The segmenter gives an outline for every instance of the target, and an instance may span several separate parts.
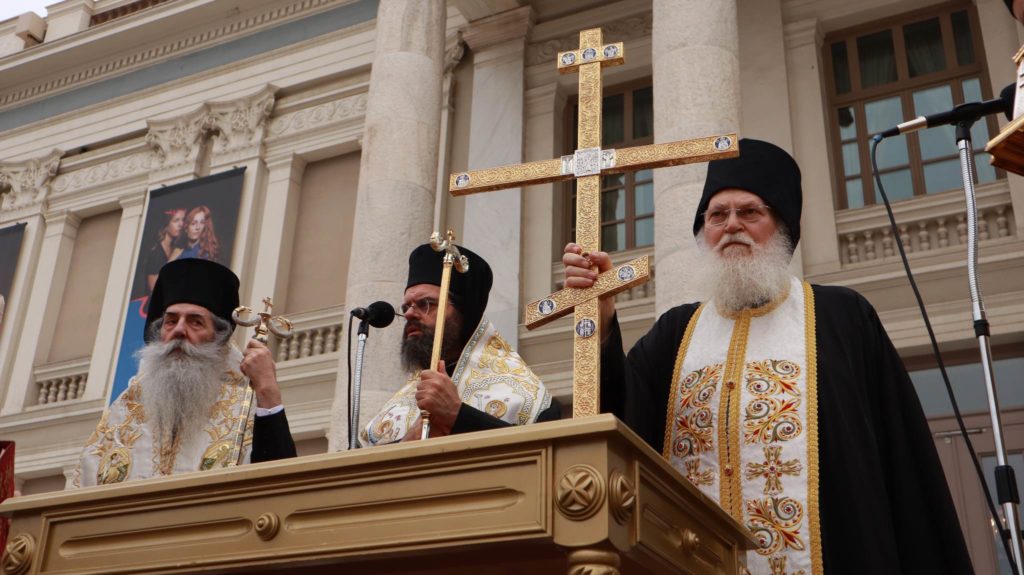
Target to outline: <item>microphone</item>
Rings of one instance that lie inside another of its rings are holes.
[[[974,121],[988,115],[1002,112],[1007,115],[1011,114],[1014,102],[1014,91],[1004,89],[999,97],[985,101],[960,104],[950,110],[916,118],[899,124],[874,136],[875,141],[894,136],[941,125],[954,124],[964,121]]]
[[[376,301],[365,307],[356,308],[351,311],[351,315],[361,320],[358,330],[358,340],[354,384],[354,388],[350,361],[349,366],[349,448],[354,449],[359,446],[357,442],[360,407],[361,385],[364,348],[369,332],[369,325],[380,329],[389,326],[394,320],[397,314],[393,306],[385,301]],[[351,331],[349,331],[349,347],[351,350]],[[351,319],[349,324],[351,328]]]
[[[392,323],[396,315],[396,311],[392,305],[383,301],[375,301],[367,307],[358,307],[352,310],[351,314],[357,318],[366,321],[372,326],[378,328],[386,327]]]

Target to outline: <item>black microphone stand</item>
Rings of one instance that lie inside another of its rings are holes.
[[[974,174],[975,170],[970,129],[977,119],[968,119],[956,123],[956,135],[967,207],[967,243],[968,251],[967,268],[972,307],[974,331],[978,341],[987,394],[997,461],[995,479],[998,502],[1002,505],[1007,529],[1010,535],[1012,556],[1007,559],[1016,565],[1016,573],[1024,573],[1022,559],[1021,530],[1018,509],[1020,501],[1013,468],[1008,464],[992,364],[989,326],[977,278],[977,213]]]
[[[349,431],[349,449],[355,449],[359,447],[357,439],[359,420],[361,389],[361,379],[365,344],[368,337],[369,329],[369,315],[361,320],[358,328],[356,361],[354,372],[354,381],[353,402],[350,408]]]

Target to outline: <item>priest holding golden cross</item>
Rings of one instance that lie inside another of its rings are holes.
[[[808,285],[791,275],[788,264],[800,238],[802,195],[800,169],[789,153],[770,143],[725,134],[694,140],[619,150],[601,150],[601,68],[623,62],[623,45],[603,42],[600,29],[581,31],[579,49],[558,54],[561,72],[579,71],[579,147],[574,155],[555,160],[452,174],[449,190],[457,195],[573,178],[577,185],[576,241],[564,247],[565,289],[526,305],[525,324],[532,328],[574,310],[573,415],[584,416],[603,410],[616,414],[700,491],[748,529],[760,546],[746,555],[750,573],[866,573],[895,572],[970,573],[970,561],[927,424],[907,372],[869,302],[851,289]],[[599,245],[600,175],[630,170],[710,160],[704,191],[692,226],[702,260],[687,276],[708,292],[706,301],[669,309],[625,356],[612,295],[646,280],[650,267],[645,257],[614,267]]]
[[[255,327],[252,339],[262,345],[256,348],[261,354],[270,352],[266,347],[268,343],[268,333],[272,333],[282,340],[292,337],[293,325],[285,316],[272,316],[273,302],[269,296],[263,299],[264,311],[257,314],[255,318],[247,317],[252,313],[252,309],[246,306],[238,306],[232,312],[231,316],[234,323],[244,327]],[[244,418],[240,418],[236,426],[235,439],[229,460],[238,463],[242,463],[242,455],[244,447],[244,425],[249,419],[254,391],[251,386],[247,389],[243,404]],[[253,363],[249,357],[242,361],[242,368],[246,367],[246,359]],[[276,405],[281,404],[281,400],[271,400]],[[262,363],[268,363],[265,358]]]
[[[562,74],[577,72],[579,76],[578,150],[572,155],[552,160],[451,174],[449,191],[455,196],[576,178],[576,242],[586,253],[600,251],[600,185],[602,175],[658,167],[686,164],[736,156],[739,150],[736,134],[726,134],[690,140],[615,150],[601,150],[602,116],[602,68],[624,63],[623,43],[604,43],[601,28],[581,31],[579,49],[558,54],[558,69]],[[615,294],[647,281],[649,274],[649,259],[644,256],[603,274],[593,286],[587,289],[565,289],[527,305],[524,323],[532,329],[574,311],[573,417],[597,414],[599,410],[600,342],[601,320],[598,311],[598,298]]]
[[[239,278],[229,269],[212,261],[188,258],[173,261],[161,267],[150,301],[144,337],[146,344],[138,353],[139,371],[127,388],[105,411],[82,453],[72,484],[76,487],[119,483],[132,480],[226,467],[297,456],[282,400],[274,362],[265,342],[267,329],[282,337],[290,331],[290,324],[283,318],[271,316],[271,300],[265,300],[266,310],[253,320],[246,319],[249,308],[239,307]],[[257,333],[242,352],[231,343],[235,320],[242,325],[257,327]]]

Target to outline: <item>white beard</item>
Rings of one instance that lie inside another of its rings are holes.
[[[706,289],[705,299],[713,299],[720,308],[732,312],[759,307],[772,301],[787,291],[791,275],[788,268],[792,254],[791,243],[786,233],[780,229],[763,245],[758,245],[744,232],[723,235],[715,247],[707,246],[703,229],[697,237],[700,253],[697,269],[698,283]],[[738,242],[750,245],[750,254],[742,247],[731,247],[723,251],[722,247],[728,242]]]
[[[183,443],[195,434],[202,432],[209,418],[211,409],[221,393],[221,384],[230,368],[230,347],[225,344],[211,342],[193,346],[182,338],[165,343],[157,341],[148,344],[137,352],[143,408],[152,431],[155,446],[171,441],[176,433]]]

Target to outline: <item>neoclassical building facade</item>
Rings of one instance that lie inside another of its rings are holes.
[[[555,55],[578,46],[580,29],[602,27],[606,41],[625,43],[625,65],[604,69],[604,146],[620,147],[731,132],[772,141],[794,153],[804,174],[803,236],[792,270],[811,282],[852,286],[872,302],[912,372],[932,427],[979,573],[998,573],[995,543],[927,338],[870,175],[869,135],[910,117],[997,95],[1014,76],[1013,55],[1024,41],[1024,33],[999,0],[715,0],[245,0],[64,0],[51,5],[46,19],[28,13],[0,24],[0,229],[24,223],[19,253],[0,255],[14,270],[0,329],[0,438],[17,441],[16,475],[24,494],[61,489],[111,393],[151,192],[236,168],[245,168],[235,238],[226,260],[241,279],[243,304],[270,296],[295,325],[296,336],[274,347],[285,401],[301,455],[347,447],[348,309],[378,300],[400,303],[410,249],[447,227],[496,270],[488,315],[565,405],[571,402],[572,339],[566,318],[529,332],[521,325],[523,305],[561,287],[559,255],[574,231],[572,184],[552,183],[459,198],[446,194],[448,173],[558,157],[575,149],[576,76],[558,74]],[[971,323],[966,274],[965,206],[952,141],[938,131],[904,136],[880,146],[880,167],[914,268],[973,439],[989,466],[993,447]],[[705,168],[696,164],[603,178],[601,240],[616,262],[651,254],[655,279],[616,297],[628,346],[664,311],[702,294],[686,277],[697,256],[690,228]],[[1024,179],[989,167],[981,148],[1006,120],[993,117],[975,128],[981,225],[980,274],[990,320],[1011,460],[1024,465],[1024,240]],[[370,334],[361,411],[366,420],[403,382],[394,358],[400,332],[394,328]]]

